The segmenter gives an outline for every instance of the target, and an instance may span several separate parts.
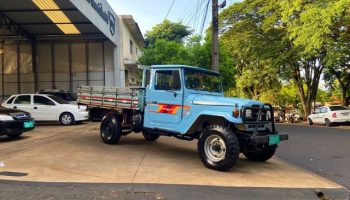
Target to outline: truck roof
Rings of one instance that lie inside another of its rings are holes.
[[[152,68],[185,68],[192,69],[196,70],[201,71],[212,74],[219,75],[219,73],[214,71],[209,70],[204,68],[197,67],[185,65],[153,65],[149,67]]]

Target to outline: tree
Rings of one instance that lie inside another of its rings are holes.
[[[232,56],[235,60],[238,71],[238,79],[244,71],[246,78],[242,79],[242,83],[247,83],[247,85],[251,85],[248,78],[250,73],[255,78],[257,74],[253,69],[261,71],[261,70],[274,71],[278,74],[278,79],[291,80],[297,86],[300,99],[305,115],[310,114],[312,102],[316,99],[320,78],[323,71],[326,66],[330,45],[329,39],[340,14],[345,12],[346,3],[350,0],[316,0],[312,1],[306,0],[291,1],[287,0],[247,0],[240,3],[234,4],[222,12],[220,18],[220,28],[222,33],[221,42],[225,43],[230,51]],[[265,87],[272,87],[275,85],[270,85],[265,83]],[[267,74],[260,73],[262,79]],[[261,63],[266,67],[273,69],[262,68]],[[260,90],[258,84],[256,90]]]
[[[152,30],[146,32],[145,35],[145,39],[146,47],[155,44],[155,43],[157,39],[164,39],[168,41],[173,41],[177,42],[182,43],[184,39],[185,38],[190,35],[191,35],[192,31],[188,27],[184,25],[180,22],[172,22],[168,20],[164,20],[162,23],[158,24],[152,28]]]
[[[157,39],[155,43],[147,48],[144,49],[143,55],[139,58],[138,62],[143,65],[150,65],[171,64],[188,64],[189,58],[190,57],[189,53],[182,43],[181,43],[174,41],[168,41],[164,39]]]
[[[210,35],[209,33],[203,41],[202,37],[197,35],[189,36],[190,32],[187,27],[180,22],[174,23],[167,20],[162,23],[157,25],[147,32],[146,36],[146,40],[149,41],[149,45],[144,50],[143,55],[138,59],[139,64],[145,65],[164,64],[181,64],[201,67],[210,69],[211,63],[211,45]],[[235,81],[234,77],[235,71],[233,67],[233,60],[228,56],[228,52],[225,46],[220,46],[220,69],[223,79],[224,90],[227,91],[235,85]]]
[[[326,66],[326,80],[329,81],[338,80],[343,94],[343,104],[345,105],[349,104],[350,98],[349,90],[350,88],[350,60],[349,56],[350,34],[350,19],[349,15],[350,11],[350,0],[320,0],[312,1],[302,0],[290,3],[292,2],[285,0],[281,2],[283,21],[291,25],[288,30],[289,36],[293,43],[295,45],[303,50],[301,53],[304,57],[310,58],[319,57],[313,64],[317,68],[313,71],[317,74],[321,73]]]

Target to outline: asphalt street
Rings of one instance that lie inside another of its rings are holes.
[[[277,156],[282,159],[294,164],[300,167],[311,171],[336,182],[350,189],[350,129],[345,129],[337,127],[312,126],[297,124],[293,125],[289,124],[278,124],[277,128],[280,133],[289,133],[290,135],[289,140],[280,145],[277,152]]]

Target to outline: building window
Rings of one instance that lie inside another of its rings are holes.
[[[134,41],[130,40],[130,53],[132,56],[133,52],[133,42]]]
[[[138,55],[138,48],[134,49],[136,50],[135,53],[135,55]]]

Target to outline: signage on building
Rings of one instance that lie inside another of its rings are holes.
[[[111,11],[106,11],[101,2],[97,2],[96,0],[86,0],[99,15],[105,21],[107,25],[109,25],[110,32],[113,36],[115,35],[116,27],[116,20],[114,16]]]

